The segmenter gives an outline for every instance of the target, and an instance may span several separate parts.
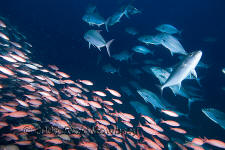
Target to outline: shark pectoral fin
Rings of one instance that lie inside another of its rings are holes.
[[[197,77],[197,73],[195,69],[193,69],[192,71],[191,69],[191,73],[196,79]]]

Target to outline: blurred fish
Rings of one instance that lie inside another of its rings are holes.
[[[140,69],[136,68],[132,69],[127,70],[129,71],[129,72],[134,78],[139,79],[140,79],[140,75],[143,73]]]
[[[125,14],[129,19],[129,15],[133,15],[141,13],[141,11],[136,8],[135,7],[131,5],[127,5],[125,8],[127,13]]]
[[[187,53],[184,49],[180,42],[173,36],[169,34],[164,33],[160,35],[162,39],[161,38],[161,43],[165,48],[169,49],[170,52],[173,57],[174,52],[175,53],[182,54],[184,55],[187,55]]]
[[[146,103],[151,103],[154,108],[165,109],[172,108],[172,106],[164,100],[159,98],[157,95],[150,91],[145,89],[140,89],[136,91],[138,92],[138,94],[143,98]]]
[[[116,12],[111,16],[107,19],[106,24],[106,30],[109,31],[108,28],[108,26],[112,26],[119,22],[120,22],[121,18],[128,12],[126,12],[127,10],[126,9],[122,9]]]
[[[150,112],[148,107],[145,105],[137,101],[131,101],[129,102],[132,107],[136,110],[136,112],[146,116],[148,116],[152,118],[155,118],[155,116]]]
[[[133,54],[128,52],[129,51],[123,50],[125,51],[121,51],[120,53],[112,55],[112,58],[116,59],[114,60],[123,61],[127,61],[132,58]]]
[[[154,55],[154,52],[150,50],[144,46],[139,45],[141,46],[136,46],[132,48],[132,50],[138,53],[145,54],[143,55],[149,54]]]
[[[162,39],[161,35],[154,36],[150,35],[142,35],[144,36],[140,36],[138,39],[138,41],[139,41],[148,45],[151,44],[156,45],[160,45],[162,41]]]
[[[86,12],[87,14],[94,13],[96,10],[96,6],[92,4],[89,4],[87,8],[86,7]]]
[[[82,20],[89,24],[91,26],[95,25],[99,27],[104,24],[106,23],[104,22],[106,22],[104,18],[97,13],[87,13],[89,14],[85,14],[82,18]]]
[[[175,27],[169,24],[163,24],[158,26],[157,25],[156,30],[157,30],[164,33],[172,34],[176,34],[176,33],[180,34],[182,32],[180,31]]]
[[[224,129],[225,129],[225,113],[221,111],[214,108],[203,108],[202,111],[207,117],[217,124]]]
[[[136,30],[134,27],[127,27],[126,29],[125,27],[125,32],[126,32],[131,35],[133,35],[133,36],[138,34],[137,28]]]
[[[117,69],[110,64],[107,64],[102,67],[102,68],[104,72],[114,74],[115,73],[119,73],[119,69]]]
[[[129,96],[133,95],[132,91],[126,86],[121,86],[120,89],[128,96]]]

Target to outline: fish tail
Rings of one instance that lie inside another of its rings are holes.
[[[106,43],[106,47],[108,55],[111,57],[110,50],[109,48],[111,44],[114,40],[113,38],[112,40],[111,40]]]
[[[5,117],[9,116],[9,113],[4,113],[1,117],[1,118],[5,118]]]
[[[141,127],[142,126],[140,122],[139,122],[137,127]]]
[[[12,125],[10,126],[11,130],[14,130],[16,128]]]

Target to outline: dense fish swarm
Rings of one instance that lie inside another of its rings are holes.
[[[32,45],[28,43],[26,37],[9,24],[6,19],[1,18],[0,23],[0,57],[1,61],[0,68],[0,140],[1,145],[0,149],[9,149],[13,150],[22,149],[36,149],[57,150],[66,149],[70,150],[79,149],[87,149],[91,150],[104,149],[154,149],[158,150],[165,149],[180,149],[184,150],[188,148],[197,149],[225,148],[225,143],[216,139],[209,139],[194,135],[191,128],[184,125],[183,120],[189,121],[184,114],[178,111],[164,100],[149,90],[137,88],[137,92],[147,103],[151,103],[155,109],[153,115],[145,104],[137,101],[130,101],[130,105],[135,108],[138,114],[133,114],[128,111],[123,113],[119,108],[124,105],[124,96],[118,91],[107,86],[103,91],[94,86],[94,82],[84,79],[72,80],[69,74],[62,72],[56,65],[45,65],[32,61]],[[123,15],[127,16],[140,13],[137,9],[130,5],[128,5],[113,15],[107,22],[99,15],[94,14],[96,7],[91,6],[83,20],[90,24],[99,26],[103,24],[111,26],[120,21]],[[203,111],[210,117],[217,117],[213,121],[219,124],[224,123],[224,119],[221,115],[222,113],[213,109],[204,109]],[[178,53],[186,54],[183,48],[171,34],[168,40],[158,41],[168,49],[175,48],[170,39],[183,51]],[[109,47],[106,42],[101,39],[95,42],[96,33],[99,38],[100,36],[96,30],[95,37],[87,38],[88,42],[99,48],[104,46]],[[158,26],[158,30],[167,33],[176,33],[180,31],[168,25]],[[126,51],[118,55],[111,56],[120,61],[127,60],[133,55]],[[165,70],[166,74],[161,74],[161,84],[165,83],[168,78],[170,73],[173,74],[172,70]],[[113,73],[118,72],[110,63],[104,67],[105,72]],[[134,51],[145,54],[152,52],[143,46],[141,47],[136,47]],[[132,91],[126,86],[122,86],[121,90],[128,95],[133,95]],[[178,93],[179,89],[171,88],[174,93],[182,95],[184,93]],[[140,87],[136,82],[129,82],[134,87]],[[149,43],[158,43],[152,36]],[[157,68],[145,69],[150,72]],[[136,70],[136,74],[142,73],[142,71]],[[134,31],[128,31],[134,35]],[[182,80],[189,77],[184,76]],[[139,39],[143,41],[149,39]]]

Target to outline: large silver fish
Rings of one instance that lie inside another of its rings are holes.
[[[91,45],[92,45],[98,48],[100,52],[102,47],[106,47],[108,55],[111,56],[110,53],[110,52],[109,48],[111,44],[114,40],[114,39],[111,40],[106,43],[106,42],[102,36],[101,37],[100,30],[91,30],[87,31],[84,35],[84,39],[89,43],[89,49]]]
[[[187,55],[186,58],[182,61],[181,62],[176,69],[174,69],[172,73],[171,73],[169,77],[164,84],[160,87],[162,92],[164,88],[176,85],[181,86],[181,82],[191,73],[197,76],[197,74],[195,70],[195,68],[200,60],[202,55],[202,51],[196,51]]]

